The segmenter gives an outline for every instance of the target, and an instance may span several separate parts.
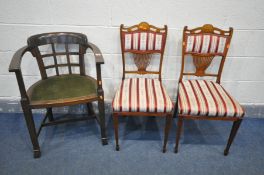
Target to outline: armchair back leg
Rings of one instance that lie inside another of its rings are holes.
[[[49,121],[54,121],[52,110],[52,108],[47,108],[47,113]]]
[[[92,103],[90,102],[91,103],[87,103],[87,110],[89,115],[94,115],[95,113],[93,109]]]
[[[239,128],[242,121],[242,119],[240,119],[238,120],[233,122],[232,128],[230,134],[228,141],[228,142],[224,151],[224,155],[227,156],[229,152],[230,147],[234,139]]]

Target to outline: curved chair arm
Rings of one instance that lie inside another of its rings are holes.
[[[88,44],[88,48],[89,48],[93,51],[95,58],[96,64],[104,64],[104,60],[102,54],[100,50],[97,46],[92,43],[89,42]]]
[[[24,54],[29,50],[28,47],[29,46],[25,46],[16,51],[16,53],[14,54],[9,67],[9,72],[15,72],[20,70],[21,68],[21,61]]]
[[[26,91],[22,74],[21,69],[21,61],[24,54],[29,50],[28,46],[24,46],[17,51],[16,52],[13,57],[10,64],[9,68],[9,72],[15,72],[19,88],[22,100],[28,100],[28,97]]]
[[[97,90],[98,96],[99,96],[102,101],[104,97],[104,93],[102,88],[102,84],[101,69],[101,64],[104,64],[104,60],[101,52],[99,48],[95,45],[89,42],[88,44],[88,48],[92,49],[93,52],[95,57],[96,66],[97,82]]]

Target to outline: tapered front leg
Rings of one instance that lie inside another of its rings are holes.
[[[178,116],[177,130],[176,137],[176,143],[174,152],[177,153],[178,153],[178,147],[181,134],[182,131],[183,119],[182,117]]]
[[[34,158],[39,158],[41,155],[39,144],[36,131],[35,125],[33,117],[32,111],[29,107],[27,103],[28,102],[25,102],[21,101],[22,108],[24,113],[24,116],[27,126],[30,136],[31,140],[33,146]]]
[[[114,127],[115,135],[116,147],[116,151],[119,151],[120,147],[119,149],[119,142],[118,127],[118,115],[114,113],[113,115]]]
[[[168,114],[166,117],[166,122],[164,132],[165,133],[164,136],[163,152],[164,154],[166,152],[166,148],[168,139],[169,132],[171,127],[172,119],[172,114]]]
[[[230,134],[228,141],[228,142],[224,151],[224,155],[227,156],[229,152],[230,147],[234,139],[239,128],[242,121],[242,119],[240,119],[238,120],[233,122],[233,124]]]

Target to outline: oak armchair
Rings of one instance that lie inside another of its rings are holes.
[[[104,64],[104,60],[100,50],[96,45],[89,43],[86,36],[80,33],[60,32],[54,33],[45,33],[32,36],[28,38],[27,45],[18,50],[14,55],[10,64],[9,69],[10,72],[15,72],[21,96],[21,104],[33,147],[34,158],[40,157],[41,153],[38,138],[42,127],[73,121],[78,121],[92,118],[96,118],[100,125],[101,131],[101,137],[103,145],[107,144],[107,139],[105,125],[104,92],[102,87],[101,68],[101,64]],[[21,69],[21,63],[23,56],[26,52],[30,52],[37,61],[41,77],[40,81],[34,83],[27,91],[25,87]],[[63,119],[58,120],[53,117],[52,110],[53,107],[57,107],[74,105],[77,104],[86,104],[87,106],[90,117]],[[91,49],[94,54],[96,64],[97,80],[85,74],[85,63],[84,56],[87,49]],[[46,114],[38,130],[36,130],[32,112],[32,109],[37,109],[40,108],[46,108],[47,110]],[[99,110],[99,119],[95,114],[93,110],[92,103],[90,102],[97,101]],[[49,58],[53,64],[51,64],[44,61]],[[50,49],[43,50],[43,46]],[[46,121],[48,117],[49,121]]]

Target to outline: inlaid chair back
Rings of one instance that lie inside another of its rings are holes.
[[[149,74],[157,74],[161,81],[161,73],[164,50],[166,42],[167,32],[167,27],[165,24],[164,28],[159,28],[155,26],[149,24],[145,22],[130,27],[126,27],[122,24],[120,27],[120,31],[121,45],[123,65],[123,79],[125,78],[125,74],[129,73],[136,74],[142,74],[140,75]],[[159,66],[158,70],[153,71],[147,70],[152,58],[153,54],[159,54]],[[138,70],[126,70],[126,54],[128,53],[132,54],[133,59],[136,66]]]
[[[79,33],[61,32],[59,33],[47,33],[31,36],[28,40],[28,45],[33,56],[36,57],[40,71],[42,79],[45,79],[49,77],[48,70],[53,71],[58,76],[64,74],[71,74],[76,73],[76,71],[72,71],[78,69],[77,74],[85,75],[84,56],[88,43],[87,37],[83,34]],[[62,71],[63,68],[67,70],[66,71]],[[77,57],[77,59],[73,60]],[[44,61],[49,60],[50,61]]]
[[[178,88],[177,103],[177,111],[178,115],[177,130],[175,150],[175,153],[177,153],[184,120],[208,120],[231,121],[233,122],[233,124],[229,138],[226,147],[224,151],[224,155],[228,155],[229,150],[232,143],[244,116],[245,112],[242,107],[225,89],[220,83],[221,76],[224,64],[231,40],[233,32],[232,27],[227,31],[219,29],[209,24],[205,24],[204,26],[192,29],[188,29],[186,25],[183,30],[182,65]],[[221,58],[217,73],[207,73],[206,71],[215,57]],[[193,72],[184,71],[184,63],[189,63],[186,61],[187,56],[191,56],[196,70]],[[216,82],[205,79],[186,79],[182,80],[184,75],[204,77],[202,76],[210,76],[216,78]]]
[[[220,84],[221,75],[226,56],[229,48],[233,32],[233,29],[231,28],[227,31],[222,30],[213,26],[209,24],[204,25],[204,26],[192,29],[188,29],[185,25],[183,32],[182,55],[182,68],[180,78],[180,82],[184,75],[205,76],[212,76],[217,78],[216,82]],[[210,73],[206,73],[207,68],[209,67],[212,61],[216,56],[220,56],[221,60],[219,68],[217,73],[215,74]],[[195,73],[185,72],[184,69],[184,65],[187,55],[192,55],[194,65],[196,69]]]
[[[129,27],[120,26],[120,32],[123,67],[123,79],[120,86],[117,90],[112,103],[116,145],[116,150],[119,151],[118,118],[124,116],[152,116],[158,116],[166,119],[165,132],[164,137],[163,152],[165,152],[168,138],[169,131],[171,124],[172,118],[173,104],[161,81],[161,71],[164,52],[167,34],[167,27],[165,24],[163,28],[159,28],[142,21],[140,24]],[[157,70],[150,69],[155,61],[159,61]],[[126,61],[129,65],[133,65],[133,67],[126,67]],[[158,74],[158,79],[156,78]]]

